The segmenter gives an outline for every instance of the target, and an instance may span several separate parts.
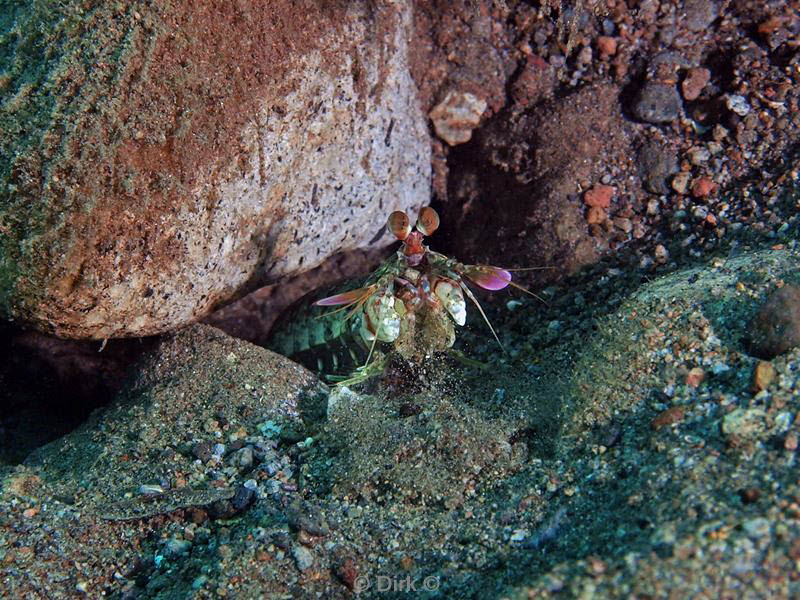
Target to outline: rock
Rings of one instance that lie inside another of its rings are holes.
[[[713,0],[687,0],[684,2],[685,18],[685,22],[688,29],[694,32],[699,32],[709,27],[716,18],[718,14],[716,4]]]
[[[292,548],[292,555],[295,561],[296,566],[301,572],[309,569],[314,565],[314,557],[312,552],[304,546],[296,543]]]
[[[434,125],[437,135],[451,146],[467,142],[471,139],[473,130],[478,126],[482,115],[487,107],[486,101],[470,93],[456,90],[450,90],[442,101],[432,109],[429,115]]]
[[[314,2],[259,5],[143,5],[127,1],[85,9],[81,0],[69,0],[50,13],[27,3],[14,14],[19,39],[36,39],[36,56],[28,56],[26,42],[10,50],[4,96],[14,100],[0,118],[2,156],[10,157],[0,167],[0,313],[60,337],[101,338],[149,335],[173,329],[208,313],[215,306],[281,275],[312,267],[337,251],[390,242],[382,230],[388,212],[419,206],[429,198],[430,146],[426,123],[408,69],[407,40],[412,12],[408,3],[386,3],[377,9],[366,0],[338,4],[322,11]]]
[[[716,185],[713,181],[706,177],[700,177],[692,180],[691,191],[692,196],[696,198],[704,198],[712,193],[716,187]]]
[[[764,410],[760,408],[750,408],[748,409],[738,408],[723,417],[721,425],[722,433],[728,436],[735,436],[741,438],[754,438],[760,436],[766,430],[765,421],[766,414]]]
[[[789,351],[793,347],[800,345],[800,288],[792,285],[785,285],[770,296],[751,321],[749,325],[751,353],[768,360]]]
[[[703,369],[698,367],[694,367],[688,372],[686,379],[686,384],[692,388],[696,388],[704,381],[705,377],[705,373]]]
[[[585,192],[584,197],[584,201],[587,206],[605,209],[609,208],[613,191],[613,187],[606,185],[597,185]]]
[[[696,100],[699,96],[703,88],[709,83],[711,74],[709,70],[705,68],[693,68],[688,70],[686,77],[681,84],[682,94],[685,100],[690,101]]]
[[[674,85],[657,81],[648,81],[641,90],[633,107],[633,114],[642,121],[655,124],[672,122],[680,116],[682,109],[681,99]]]
[[[79,429],[36,451],[30,459],[33,463],[44,462],[42,472],[50,481],[63,480],[67,487],[73,484],[66,477],[85,477],[94,459],[81,448],[85,438],[110,427],[120,435],[110,436],[97,446],[117,466],[103,473],[105,493],[111,498],[121,498],[132,481],[147,481],[152,473],[170,469],[189,473],[196,458],[192,453],[168,455],[161,450],[168,447],[194,447],[202,457],[207,455],[207,446],[201,449],[196,445],[212,442],[216,436],[204,431],[202,424],[212,416],[225,419],[230,429],[245,428],[252,431],[267,418],[289,423],[302,423],[300,414],[320,383],[314,375],[288,359],[265,349],[230,337],[207,325],[194,325],[165,337],[143,356],[136,368],[136,376],[116,399],[97,413]],[[136,440],[135,446],[152,451],[154,458],[144,461],[127,460],[125,456],[130,451],[127,440]],[[233,504],[246,505],[252,498],[251,492],[244,488],[233,495]],[[227,388],[219,382],[231,382]],[[246,383],[254,392],[247,392]]]
[[[690,173],[686,171],[681,171],[674,176],[671,183],[671,186],[674,191],[682,195],[686,193],[691,177]]]
[[[652,420],[651,427],[655,430],[662,429],[660,428],[682,422],[685,417],[685,407],[681,406],[674,406],[663,411]]]
[[[759,392],[767,389],[774,380],[775,376],[775,370],[771,363],[767,361],[759,361],[754,372],[753,385],[756,391]]]
[[[743,528],[748,537],[755,539],[768,536],[770,535],[771,527],[771,523],[767,518],[761,517],[757,517],[748,520],[742,523]]]
[[[607,58],[616,54],[617,48],[617,42],[616,38],[608,36],[599,36],[597,39],[597,43],[598,49],[602,58]]]
[[[351,556],[340,553],[333,562],[333,571],[337,578],[351,591],[355,590],[356,583],[359,571],[355,559]]]
[[[651,141],[644,145],[638,155],[638,165],[645,190],[655,194],[665,194],[669,192],[666,183],[667,178],[678,170],[678,161],[676,152],[670,147],[656,141]]]

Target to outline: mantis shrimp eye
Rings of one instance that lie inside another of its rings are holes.
[[[411,230],[410,220],[404,212],[400,211],[395,211],[388,217],[387,226],[389,230],[397,239],[402,240],[406,239]]]
[[[430,207],[424,207],[420,212],[416,226],[417,230],[426,236],[432,235],[439,226],[440,220],[436,211]]]

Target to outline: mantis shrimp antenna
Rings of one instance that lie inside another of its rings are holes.
[[[484,320],[487,324],[494,337],[504,353],[507,353],[503,345],[492,326],[477,299],[469,289],[463,282],[459,284],[465,293],[476,306],[481,314]]]

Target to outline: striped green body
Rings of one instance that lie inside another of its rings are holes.
[[[311,370],[328,374],[347,374],[365,362],[369,349],[365,347],[358,333],[361,318],[360,311],[345,321],[349,309],[341,310],[331,315],[333,308],[313,306],[314,297],[306,300],[277,325],[268,343],[268,347],[302,364]]]
[[[382,267],[365,280],[345,281],[333,287],[313,292],[303,297],[285,313],[274,327],[267,345],[271,349],[289,357],[317,373],[327,375],[350,375],[359,367],[364,366],[371,347],[362,337],[359,331],[362,322],[363,308],[346,307],[338,306],[314,306],[314,302],[322,298],[369,285],[385,272]],[[378,341],[376,351],[388,345]]]

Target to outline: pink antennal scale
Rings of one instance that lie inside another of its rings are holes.
[[[467,277],[477,285],[484,289],[495,291],[503,289],[511,283],[512,276],[508,270],[497,267],[485,265],[466,266],[464,273]]]

